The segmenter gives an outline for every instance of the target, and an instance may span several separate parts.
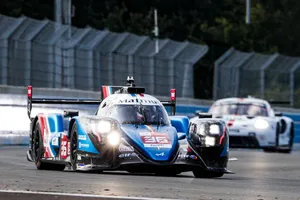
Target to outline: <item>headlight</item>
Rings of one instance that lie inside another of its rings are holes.
[[[107,137],[107,141],[110,145],[115,146],[119,144],[120,142],[120,134],[117,132],[112,132],[108,134]]]
[[[95,133],[104,132],[102,133],[110,132],[111,130],[111,123],[108,121],[104,121],[104,120],[102,121],[95,121],[90,123],[90,127],[92,132]]]
[[[211,126],[210,124],[209,131],[210,134],[219,135],[220,133],[220,129],[219,125],[213,124]]]
[[[100,121],[98,124],[99,130],[101,130],[101,132],[107,132],[111,131],[111,123],[108,121]]]
[[[214,146],[215,144],[215,137],[211,137],[207,136],[205,138],[205,145],[210,146]]]
[[[259,119],[255,121],[254,126],[256,129],[265,129],[269,127],[269,123],[265,120],[263,119]]]

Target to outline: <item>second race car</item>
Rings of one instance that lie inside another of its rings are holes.
[[[226,125],[221,119],[212,119],[210,115],[191,121],[185,116],[174,116],[176,103],[176,91],[172,88],[170,101],[166,102],[161,101],[150,95],[144,93],[146,88],[135,87],[133,78],[129,78],[127,86],[103,86],[103,100],[55,99],[44,99],[32,98],[32,87],[28,87],[28,114],[31,120],[30,144],[26,159],[35,163],[37,169],[50,169],[63,170],[67,166],[74,170],[124,170],[130,172],[142,172],[171,175],[175,175],[187,171],[192,171],[196,177],[221,177],[225,173],[232,173],[227,168],[229,150],[228,145],[228,130]],[[83,104],[99,104],[95,115],[81,115],[74,111],[65,111],[65,113],[42,114],[32,117],[30,116],[32,103]],[[165,106],[171,106],[173,116],[168,116]]]
[[[230,131],[230,147],[240,147],[261,148],[266,151],[279,151],[288,153],[292,151],[294,134],[294,123],[292,119],[283,115],[279,112],[275,112],[268,101],[251,97],[246,98],[228,98],[217,100],[208,111],[215,117],[221,118],[226,121]]]

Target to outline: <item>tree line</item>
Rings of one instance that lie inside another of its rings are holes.
[[[298,19],[300,19],[300,0],[251,0],[251,24],[245,24],[245,8],[246,0],[142,0],[72,0],[72,3],[75,8],[75,14],[72,20],[72,25],[81,28],[88,26],[101,30],[106,28],[114,32],[122,32],[126,31],[140,35],[147,35],[153,38],[153,10],[155,7],[158,11],[159,25],[159,38],[169,38],[178,41],[189,41],[201,44],[207,44],[210,48],[209,53],[196,65],[194,75],[197,76],[195,84],[195,89],[196,97],[201,98],[212,98],[213,72],[213,65],[215,60],[227,50],[231,47],[244,51],[254,51],[262,53],[272,53],[277,52],[291,56],[300,56],[300,42],[298,38],[300,34],[300,27],[297,26]],[[38,19],[54,20],[54,0],[0,0],[0,13],[5,15],[17,17],[23,15]]]

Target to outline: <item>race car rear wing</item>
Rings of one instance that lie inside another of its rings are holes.
[[[27,114],[30,120],[31,118],[32,120],[31,116],[32,104],[75,104],[94,105],[98,105],[102,102],[101,101],[100,99],[72,99],[70,98],[66,99],[48,98],[33,98],[33,90],[32,86],[28,86],[27,93]]]
[[[46,98],[33,98],[33,90],[32,86],[28,86],[27,95],[27,112],[29,119],[33,119],[31,117],[32,104],[74,104],[93,105],[98,105],[103,101],[100,99],[66,99]],[[171,115],[175,115],[176,109],[176,90],[171,88],[170,93],[170,101],[161,101],[161,103],[165,106],[170,106],[171,108]],[[129,92],[133,92],[139,88],[133,88],[129,90]],[[105,91],[101,92],[104,93],[104,92]]]
[[[290,105],[291,103],[291,101],[281,101],[269,100],[268,102],[273,105]]]

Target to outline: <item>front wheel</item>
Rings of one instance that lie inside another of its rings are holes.
[[[218,172],[208,171],[201,169],[195,169],[194,171],[193,169],[193,173],[196,178],[216,178],[221,177],[225,174],[222,172]]]
[[[70,137],[70,161],[71,167],[75,172],[77,169],[77,159],[78,143],[78,138],[77,127],[76,123],[74,123],[71,130]]]
[[[275,140],[275,146],[273,147],[269,147],[263,148],[263,151],[266,152],[276,152],[279,146],[279,139],[280,131],[280,127],[277,123],[276,130],[276,131],[275,135],[276,133]]]

